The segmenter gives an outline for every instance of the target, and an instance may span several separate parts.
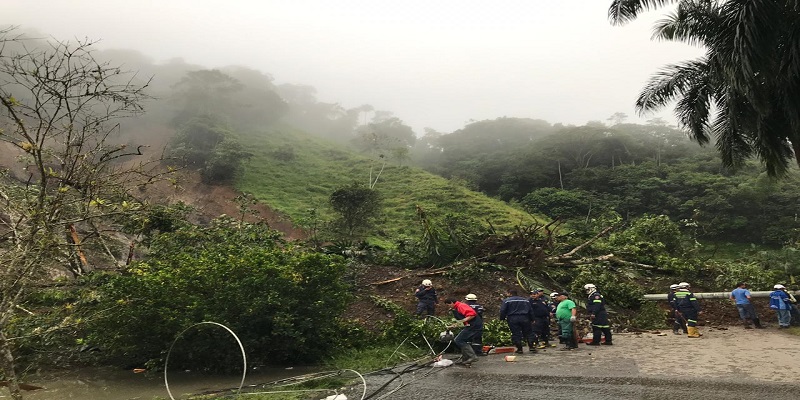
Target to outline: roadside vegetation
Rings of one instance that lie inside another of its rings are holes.
[[[766,290],[779,281],[792,288],[800,271],[800,175],[786,154],[758,161],[751,146],[738,156],[695,145],[682,131],[655,118],[645,125],[626,123],[622,113],[578,127],[524,118],[503,118],[474,122],[449,134],[428,129],[420,138],[394,114],[366,105],[351,109],[316,101],[312,87],[274,84],[268,75],[243,68],[209,70],[187,65],[145,66],[155,73],[168,71],[174,82],[119,80],[124,73],[91,52],[91,43],[50,45],[13,36],[0,30],[0,68],[4,154],[0,184],[0,273],[0,357],[13,399],[20,399],[19,374],[39,368],[104,364],[159,371],[177,334],[205,320],[226,325],[240,337],[252,365],[280,365],[292,362],[371,371],[445,349],[436,340],[447,321],[421,321],[414,317],[412,290],[422,277],[434,277],[443,296],[477,293],[488,307],[484,343],[508,345],[509,331],[496,317],[496,301],[508,288],[580,291],[587,282],[602,288],[617,329],[650,329],[664,326],[664,308],[642,301],[642,294],[665,292],[669,284],[689,280],[697,290],[727,291],[745,279],[754,290]],[[171,366],[216,372],[235,370],[241,362],[237,345],[202,326],[187,332],[170,359]],[[162,180],[178,188],[186,176],[198,176],[205,185],[231,185],[239,191],[235,215],[213,215],[146,190]],[[306,237],[291,242],[263,221],[253,206],[264,203],[304,230]],[[132,117],[133,132],[170,132],[166,135],[120,133],[117,117]],[[144,88],[165,99],[152,114],[139,115],[151,98]],[[59,65],[77,56],[83,66],[77,72]],[[68,85],[52,97],[41,86]],[[164,147],[153,151],[143,151],[145,138]],[[715,143],[731,152],[730,143]],[[80,107],[61,107],[74,100]]]

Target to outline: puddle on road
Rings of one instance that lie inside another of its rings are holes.
[[[155,372],[135,373],[131,370],[97,369],[83,369],[76,371],[55,372],[34,376],[29,376],[24,379],[25,383],[43,387],[44,389],[23,392],[25,400],[62,400],[66,399],[93,400],[152,400],[156,398],[169,399],[164,380],[163,372]],[[237,388],[241,382],[242,375],[213,375],[176,371],[168,374],[170,389],[176,399],[185,398],[189,395],[203,392]],[[256,385],[319,371],[319,368],[308,367],[290,368],[267,368],[250,371],[246,376],[245,385]],[[10,398],[5,388],[0,388],[0,399]]]

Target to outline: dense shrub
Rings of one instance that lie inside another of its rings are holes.
[[[346,268],[344,260],[339,256],[297,251],[279,242],[276,233],[261,225],[242,225],[228,218],[217,220],[208,228],[186,227],[156,236],[153,240],[149,259],[132,267],[127,274],[111,279],[99,289],[100,308],[110,308],[114,310],[103,318],[90,323],[88,337],[90,341],[107,349],[108,354],[135,362],[159,359],[179,332],[197,322],[212,321],[226,325],[240,337],[253,363],[313,362],[329,354],[333,346],[348,345],[337,320],[350,298],[350,291],[341,280]],[[189,338],[194,361],[208,364],[211,357],[220,352],[220,343],[226,342],[215,336],[197,334]],[[233,349],[231,362],[241,362],[238,350]]]
[[[714,290],[724,291],[728,291],[736,288],[736,284],[741,281],[747,282],[751,290],[762,291],[772,290],[773,285],[777,283],[786,283],[786,275],[783,270],[765,268],[764,266],[750,262],[731,262],[718,265],[719,273],[714,280]]]
[[[611,306],[633,309],[638,309],[642,303],[642,298],[645,293],[643,288],[630,279],[621,274],[598,265],[581,267],[578,272],[569,288],[578,300],[585,301],[583,286],[588,283],[595,284],[604,297],[605,301]]]

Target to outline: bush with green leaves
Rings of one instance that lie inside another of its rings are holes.
[[[506,269],[503,265],[487,262],[468,261],[457,265],[445,272],[445,276],[449,279],[452,284],[460,284],[470,282],[478,282],[486,278],[493,271],[502,271]]]
[[[482,339],[483,345],[506,346],[512,344],[511,339],[511,333],[507,323],[498,319],[485,319]]]
[[[604,297],[605,301],[611,306],[637,310],[641,306],[643,296],[645,292],[643,288],[630,278],[620,273],[609,269],[601,265],[582,266],[578,271],[569,287],[571,293],[576,294],[578,300],[585,300],[583,285],[590,283],[595,284]]]
[[[219,183],[230,182],[242,172],[243,162],[251,156],[238,141],[232,132],[227,129],[223,123],[213,116],[194,117],[186,122],[175,137],[171,139],[169,146],[169,155],[177,160],[179,164],[200,171],[204,183]]]
[[[661,257],[681,255],[684,249],[684,238],[677,224],[664,215],[655,216],[647,215],[633,221],[627,229],[611,233],[609,240],[609,247],[615,249],[614,253],[628,260],[646,264],[657,265]]]
[[[655,302],[645,302],[634,316],[630,323],[631,326],[641,329],[662,329],[666,326],[667,316],[667,312],[659,307]]]
[[[148,259],[134,265],[123,275],[114,277],[98,288],[99,308],[114,309],[103,318],[92,321],[88,327],[87,340],[105,349],[107,354],[134,363],[162,359],[172,340],[184,329],[203,320],[225,324],[241,338],[251,362],[267,364],[314,362],[330,354],[333,349],[351,345],[338,318],[350,299],[350,289],[341,279],[347,270],[345,260],[338,256],[300,251],[280,241],[279,234],[262,225],[248,225],[226,217],[213,221],[209,227],[186,226],[173,232],[161,233],[153,238]],[[176,365],[183,361],[208,365],[210,358],[221,352],[220,343],[227,342],[214,336],[198,334],[185,340],[190,344],[193,361],[174,358]],[[238,349],[230,350],[232,365],[238,357]]]
[[[429,214],[418,206],[417,214],[423,229],[423,237],[419,243],[426,257],[425,265],[443,266],[468,256],[473,249],[488,235],[488,231],[473,216],[456,213],[447,213],[440,217]]]
[[[713,280],[714,290],[725,291],[729,291],[735,288],[737,283],[742,281],[747,282],[751,290],[763,291],[771,290],[776,283],[786,283],[788,277],[782,269],[771,269],[761,264],[753,262],[727,262],[718,264],[719,275]]]
[[[366,238],[381,211],[382,203],[381,197],[378,191],[364,185],[355,182],[349,185],[338,188],[330,195],[329,202],[333,210],[338,216],[336,220],[332,221],[331,226],[336,238],[340,242],[345,242],[351,245]]]

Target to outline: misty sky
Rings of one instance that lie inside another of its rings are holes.
[[[100,48],[136,49],[158,62],[179,58],[211,68],[241,64],[273,75],[276,84],[293,83],[315,86],[320,101],[341,103],[346,109],[369,103],[379,110],[391,110],[421,135],[425,126],[447,133],[462,127],[470,120],[492,119],[503,116],[541,118],[553,123],[583,124],[590,120],[603,120],[619,110],[631,116],[630,122],[644,121],[634,117],[633,101],[649,76],[664,64],[697,57],[702,51],[684,44],[650,41],[652,24],[666,11],[650,12],[633,23],[620,27],[610,25],[607,19],[608,0],[518,0],[496,1],[459,0],[397,1],[375,0],[160,0],[61,0],[3,0],[2,23],[36,30],[59,39],[89,38],[101,40]],[[674,122],[670,109],[657,115]]]

